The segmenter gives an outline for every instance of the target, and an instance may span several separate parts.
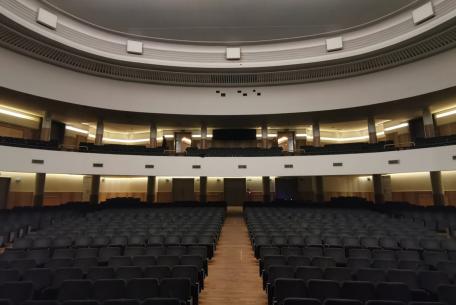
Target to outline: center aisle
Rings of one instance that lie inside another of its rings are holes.
[[[227,215],[217,247],[217,250],[213,258],[209,263],[209,275],[205,281],[205,288],[200,296],[200,305],[267,305],[267,300],[266,295],[262,288],[262,283],[258,271],[258,263],[253,254],[252,248],[248,236],[248,232],[242,214],[242,208],[234,207],[229,207]]]

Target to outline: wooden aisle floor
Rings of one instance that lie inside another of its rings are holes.
[[[214,257],[209,263],[209,275],[205,281],[205,288],[200,296],[200,305],[267,305],[267,300],[266,295],[262,288],[262,283],[258,271],[258,263],[254,256],[248,236],[247,228],[242,215],[242,209],[237,207],[229,207],[226,218]]]

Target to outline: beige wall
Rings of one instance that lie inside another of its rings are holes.
[[[66,202],[83,200],[84,194],[90,192],[90,185],[86,180],[91,176],[48,174],[46,178],[45,191],[45,205],[52,205],[61,204]],[[391,174],[392,201],[408,201],[423,205],[432,204],[432,194],[429,173],[425,172],[418,173],[398,174]],[[360,196],[372,201],[373,197],[372,176],[325,176],[324,183],[325,200],[328,200],[332,197],[345,196]],[[147,189],[147,177],[102,177],[100,188],[100,200],[117,197],[135,197],[145,200]],[[11,177],[10,195],[8,202],[8,208],[32,205],[35,182],[35,173],[0,172],[1,177]],[[442,172],[443,186],[447,202],[452,205],[456,205],[456,171]],[[157,177],[157,202],[172,202],[172,177]],[[222,177],[208,177],[208,201],[223,200],[224,183]],[[262,177],[246,177],[247,188],[251,193],[249,200],[262,200]],[[298,192],[305,193],[311,190],[311,179],[298,178]],[[199,198],[199,177],[195,177],[195,198]],[[271,177],[271,192],[274,193],[274,177]]]

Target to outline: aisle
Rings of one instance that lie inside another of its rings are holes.
[[[209,276],[206,278],[204,291],[200,294],[200,305],[267,305],[266,295],[262,289],[261,279],[258,273],[258,264],[256,259],[254,258],[247,232],[247,228],[242,217],[242,212],[240,207],[229,208],[227,218],[224,225],[214,258],[209,263]]]

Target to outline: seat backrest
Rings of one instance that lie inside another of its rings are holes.
[[[292,297],[295,298],[303,298],[307,296],[306,287],[306,281],[299,279],[290,279],[280,278],[275,281],[274,288],[274,297],[276,301],[280,304],[284,299]]]
[[[303,256],[289,256],[287,260],[288,265],[296,267],[303,266],[310,266],[311,262],[310,258]]]
[[[456,304],[456,285],[440,285],[437,290],[438,297],[441,302],[448,304]]]
[[[336,262],[334,258],[328,257],[313,257],[311,263],[312,266],[316,266],[321,268],[336,267]]]
[[[183,302],[187,302],[191,297],[191,284],[189,279],[183,278],[165,278],[160,281],[160,286],[159,290],[160,297],[172,298],[176,298]]]
[[[137,266],[123,266],[125,267],[120,267],[116,269],[116,278],[126,280],[128,280],[136,278],[142,278],[143,276],[143,271],[141,267]]]
[[[145,253],[145,249],[144,247],[140,247],[132,246],[130,247],[126,247],[124,251],[124,256],[130,256],[130,257],[134,256],[138,256],[146,254]]]
[[[181,304],[179,300],[180,299],[172,298],[151,298],[146,300],[141,304],[144,305],[179,305]]]
[[[34,289],[36,291],[40,291],[45,288],[50,286],[52,282],[52,274],[51,269],[45,268],[37,268],[33,269],[28,269],[23,276],[23,281],[28,281],[33,283]]]
[[[417,289],[419,288],[419,284],[417,275],[415,271],[409,270],[392,269],[387,271],[387,281],[390,282],[400,282],[404,283],[411,289]]]
[[[174,278],[188,278],[192,284],[196,284],[198,282],[199,278],[199,270],[196,266],[186,265],[180,265],[178,266],[174,266],[171,271],[171,277]]]
[[[115,269],[111,267],[101,267],[95,266],[97,267],[91,267],[88,269],[87,278],[93,281],[97,280],[106,279],[114,279],[115,277]]]
[[[170,255],[181,256],[186,254],[187,252],[187,250],[185,246],[168,246],[166,249],[166,255]]]
[[[161,255],[157,257],[157,265],[167,266],[169,267],[173,267],[180,264],[180,260],[179,256],[163,255]]]
[[[276,279],[279,278],[294,278],[295,274],[295,271],[293,267],[289,266],[270,266],[268,270],[267,269],[268,277],[268,283],[269,283],[273,284]]]
[[[1,269],[0,272],[0,285],[4,283],[4,282],[19,281],[21,276],[20,272],[18,270],[10,269]]]
[[[362,305],[365,303],[363,302],[358,300],[350,299],[327,299],[326,301],[325,299],[324,305]]]
[[[155,256],[149,255],[141,255],[139,256],[133,256],[132,259],[132,264],[135,266],[145,267],[150,266],[156,265],[156,260]]]
[[[329,267],[331,268],[326,268],[324,271],[324,279],[336,281],[341,282],[346,281],[350,281],[352,278],[352,273],[350,269],[349,268],[339,267]]]
[[[342,284],[342,297],[346,299],[351,299],[358,300],[364,302],[368,300],[375,299],[375,287],[373,283],[368,281],[347,281]]]
[[[126,283],[124,280],[116,279],[101,279],[95,281],[93,285],[93,294],[95,299],[102,301],[112,299],[121,299],[126,298]]]
[[[396,301],[401,301],[407,303],[411,300],[411,293],[409,287],[404,283],[385,282],[377,283],[376,292],[377,299]]]
[[[436,271],[422,271],[418,272],[418,279],[420,287],[432,293],[437,293],[437,287],[440,285],[445,285],[450,284],[449,279],[447,274],[442,272]]]
[[[63,268],[59,268],[54,271],[53,281],[52,286],[56,288],[60,287],[61,284],[66,280],[78,280],[83,278],[83,273],[81,269],[80,268],[72,267],[65,268],[67,267]]]
[[[147,248],[146,247],[145,254],[148,255],[158,257],[158,256],[165,255],[166,253],[166,248],[161,246],[155,246]]]
[[[159,282],[157,279],[147,278],[142,279],[133,279],[128,282],[127,287],[127,298],[142,300],[158,297],[159,295]]]
[[[357,269],[355,276],[358,282],[359,281],[368,281],[374,283],[382,282],[386,281],[387,277],[386,276],[386,271],[381,269],[367,268]]]
[[[144,277],[149,278],[155,278],[160,280],[164,278],[168,278],[171,277],[171,268],[167,266],[149,266],[144,269]]]
[[[283,305],[320,305],[322,304],[320,300],[316,299],[308,298],[285,298],[283,302]]]
[[[321,247],[307,247],[302,249],[303,256],[307,257],[311,259],[315,257],[322,257],[323,255],[323,251]]]
[[[329,298],[339,298],[341,294],[341,291],[339,283],[335,281],[325,280],[309,280],[308,283],[308,289],[309,295],[310,297],[322,300]]]
[[[114,268],[126,266],[131,266],[132,264],[132,259],[128,256],[113,256],[109,258],[108,265]]]
[[[358,258],[367,259],[371,259],[371,251],[368,249],[349,249],[349,258]]]
[[[57,297],[59,301],[76,300],[88,300],[92,299],[93,295],[93,286],[91,280],[64,280],[58,292],[58,297]]]
[[[33,283],[25,281],[20,282],[14,281],[12,282],[4,282],[0,287],[0,299],[9,299],[15,305],[21,305],[23,302],[32,298],[34,290],[33,289]]]
[[[369,259],[363,258],[348,258],[347,261],[347,267],[354,271],[359,269],[366,268],[370,268],[371,264],[371,262]]]

